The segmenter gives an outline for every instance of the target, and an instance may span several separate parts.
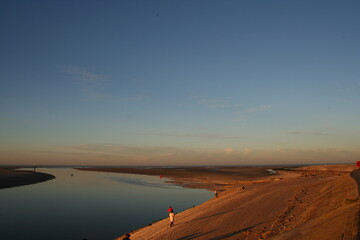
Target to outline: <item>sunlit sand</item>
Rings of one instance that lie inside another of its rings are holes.
[[[194,175],[194,168],[188,171],[184,169],[181,174],[172,174],[172,170],[165,170],[161,173],[172,181],[191,187],[204,187],[219,192],[218,196],[200,205],[176,214],[174,227],[169,228],[169,219],[164,219],[130,233],[132,240],[169,239],[208,239],[296,239],[356,239],[358,229],[359,201],[358,187],[356,181],[350,175],[356,166],[346,165],[334,165],[330,166],[314,166],[299,168],[294,171],[277,170],[278,175],[259,175],[259,179],[251,178],[247,181],[239,179],[230,170],[227,178],[224,170],[220,174],[215,171],[204,171],[200,174]],[[150,170],[148,174],[156,174],[156,170]],[[359,173],[354,177],[359,179]],[[163,206],[165,212],[167,206]],[[176,213],[176,206],[173,207]]]

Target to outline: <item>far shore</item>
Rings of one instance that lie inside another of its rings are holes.
[[[123,167],[97,167],[75,168],[78,170],[123,173],[134,174],[151,175],[160,177],[166,179],[166,182],[180,185],[184,187],[193,188],[224,191],[228,187],[233,187],[238,184],[244,184],[261,179],[265,179],[269,180],[269,176],[276,178],[276,175],[269,175],[268,167],[229,167],[224,166],[220,167],[144,167],[139,168]]]
[[[201,188],[216,191],[219,195],[200,205],[179,213],[175,214],[175,227],[170,227],[167,218],[130,232],[131,240],[171,240],[180,239],[184,240],[197,239],[209,240],[232,239],[259,240],[272,239],[277,240],[304,239],[330,240],[334,239],[351,240],[357,239],[359,227],[359,211],[360,207],[358,185],[360,181],[360,170],[351,165],[318,165],[287,169],[277,169],[275,174],[269,174],[268,168],[244,167],[195,167],[173,168],[80,168],[79,170],[155,175],[165,178],[169,182],[175,183],[186,187]],[[121,240],[124,233],[119,233],[117,240]]]
[[[55,176],[49,174],[38,172],[31,171],[27,170],[16,170],[16,168],[12,168],[8,167],[9,168],[0,168],[0,189],[15,187],[21,186],[38,183],[50,180],[55,178]]]

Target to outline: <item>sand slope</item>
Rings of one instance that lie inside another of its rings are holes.
[[[227,186],[225,191],[221,192],[218,198],[214,198],[201,205],[177,214],[175,218],[175,226],[170,229],[168,218],[131,233],[131,240],[170,239],[168,240],[211,239],[215,240],[222,239],[305,239],[330,240],[335,239],[352,240],[356,239],[358,228],[359,205],[358,198],[358,186],[349,173],[355,168],[348,166],[335,165],[337,166],[317,166],[304,168],[302,172],[282,172],[282,176],[272,177],[269,181],[247,184],[245,190],[240,189],[241,184],[232,183],[234,187]]]

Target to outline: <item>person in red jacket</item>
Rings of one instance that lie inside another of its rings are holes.
[[[167,209],[169,215],[170,225],[170,227],[174,226],[174,218],[175,216],[173,208],[170,206],[169,205],[168,211]]]

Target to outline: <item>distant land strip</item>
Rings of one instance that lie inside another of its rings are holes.
[[[49,174],[38,172],[21,170],[17,170],[14,168],[0,168],[0,189],[15,187],[38,183],[54,179],[56,177],[54,176]]]

